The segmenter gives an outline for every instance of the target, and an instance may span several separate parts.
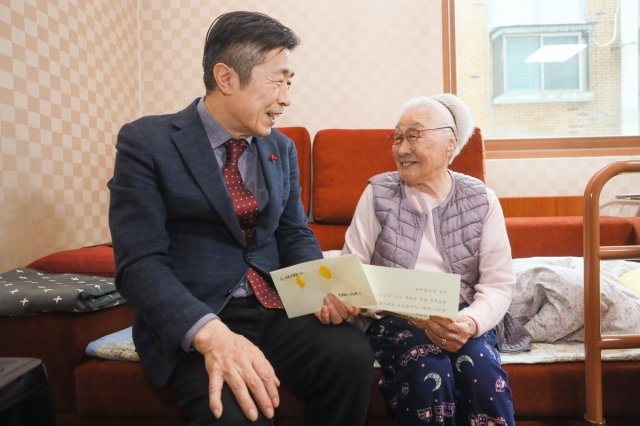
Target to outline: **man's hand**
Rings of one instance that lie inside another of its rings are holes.
[[[468,340],[472,336],[476,334],[477,328],[476,324],[470,317],[464,316],[459,316],[455,322],[447,318],[436,316],[430,316],[426,323],[425,331],[427,335],[432,341],[436,345],[445,350],[451,352],[455,352],[461,348]]]
[[[228,384],[244,413],[250,421],[255,421],[258,417],[255,400],[263,414],[268,418],[273,418],[274,410],[279,404],[279,397],[277,388],[280,384],[271,365],[257,347],[244,337],[230,331],[227,326],[219,320],[209,321],[195,336],[192,345],[205,359],[205,364],[209,377],[209,391],[210,407],[215,417],[220,419],[223,409],[221,398],[221,394],[224,382]]]
[[[346,306],[334,295],[328,292],[323,301],[323,305],[320,311],[313,313],[323,324],[339,324],[346,320],[351,316],[357,316],[360,312],[360,308],[353,306]]]

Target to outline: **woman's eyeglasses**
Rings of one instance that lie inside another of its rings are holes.
[[[452,127],[448,126],[444,126],[446,127],[441,127],[421,130],[413,128],[408,128],[403,134],[396,132],[390,138],[393,142],[393,146],[400,146],[405,138],[412,146],[419,138],[423,137],[421,133],[435,130],[446,129],[446,128],[451,129],[455,136],[455,132]]]

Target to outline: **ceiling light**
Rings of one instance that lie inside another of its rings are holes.
[[[529,63],[534,62],[563,62],[575,55],[587,47],[587,44],[558,44],[556,45],[547,45],[543,46],[527,58],[525,61]]]

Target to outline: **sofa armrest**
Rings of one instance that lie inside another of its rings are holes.
[[[47,371],[55,411],[75,411],[75,388],[74,369],[90,358],[85,353],[86,346],[92,341],[106,335],[130,326],[133,321],[133,310],[127,303],[113,308],[109,308],[87,313],[49,313],[35,316],[3,317],[0,323],[0,334],[3,338],[4,344],[0,345],[0,357],[34,357],[42,360]]]

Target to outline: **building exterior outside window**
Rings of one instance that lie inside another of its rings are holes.
[[[638,110],[638,0],[455,0],[456,29],[457,93],[470,107],[477,123],[486,138],[626,135],[637,135],[640,118]]]

